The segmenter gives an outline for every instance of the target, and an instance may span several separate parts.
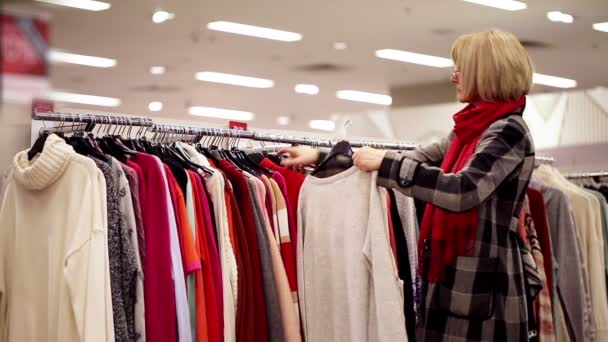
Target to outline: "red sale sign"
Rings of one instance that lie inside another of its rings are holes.
[[[233,121],[229,121],[229,128],[232,129],[241,130],[246,131],[248,128],[248,124],[244,122]]]
[[[38,18],[27,17],[2,13],[1,16],[1,47],[0,62],[2,65],[2,74],[13,74],[27,76],[47,76],[48,72],[47,63],[47,54],[49,42],[49,26],[47,22]]]

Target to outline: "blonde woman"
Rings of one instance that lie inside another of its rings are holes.
[[[517,231],[518,218],[534,165],[534,146],[528,128],[522,118],[526,96],[531,88],[533,67],[527,52],[516,37],[509,33],[492,30],[459,37],[452,46],[452,57],[455,66],[452,76],[460,102],[468,103],[466,107],[454,115],[454,130],[438,143],[401,153],[362,148],[353,157],[355,165],[365,171],[378,171],[378,184],[398,191],[428,203],[421,226],[419,245],[420,262],[418,271],[423,283],[420,318],[417,333],[419,341],[524,341],[537,333],[530,303],[540,289],[541,285],[529,253],[521,243]],[[287,166],[315,164],[322,155],[319,151],[304,147],[293,147],[281,151],[289,156],[284,162]]]

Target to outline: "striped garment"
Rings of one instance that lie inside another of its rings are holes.
[[[493,123],[483,134],[469,163],[456,174],[444,173],[439,167],[454,134],[437,143],[402,153],[387,152],[379,170],[378,185],[391,188],[449,211],[462,212],[477,207],[479,227],[472,255],[465,257],[458,257],[455,264],[447,268],[443,283],[429,284],[425,290],[417,336],[420,341],[528,341],[529,325],[527,298],[534,295],[540,288],[530,252],[523,244],[517,232],[518,220],[524,198],[534,165],[534,148],[531,136],[522,116],[523,108]]]
[[[520,233],[526,245],[530,250],[535,262],[541,280],[543,284],[547,284],[547,281],[544,264],[544,257],[542,253],[541,247],[530,210],[529,201],[526,197],[522,211],[520,215]],[[553,312],[550,292],[548,287],[544,286],[540,292],[534,306],[535,308],[535,315],[538,321],[539,339],[540,342],[552,342],[556,340],[553,318]]]

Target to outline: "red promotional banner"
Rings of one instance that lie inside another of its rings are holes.
[[[229,128],[232,129],[241,130],[246,131],[248,128],[248,124],[244,122],[233,121],[229,121]]]
[[[47,76],[48,72],[47,63],[47,53],[49,42],[49,26],[47,22],[38,18],[26,17],[1,13],[1,50],[0,61],[3,74],[13,74],[27,76]]]

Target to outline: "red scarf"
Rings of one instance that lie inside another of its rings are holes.
[[[423,218],[419,243],[420,261],[425,262],[425,240],[430,240],[430,260],[425,263],[428,272],[428,281],[434,283],[442,280],[445,267],[453,263],[456,257],[471,255],[477,235],[478,221],[478,213],[477,208],[461,213],[449,212],[428,203]],[[455,124],[453,129],[455,136],[447,152],[441,165],[442,171],[446,173],[458,173],[469,162],[482,135],[489,127],[494,122],[517,109],[525,105],[525,97],[523,96],[517,100],[509,102],[481,102],[470,104],[453,116]]]

